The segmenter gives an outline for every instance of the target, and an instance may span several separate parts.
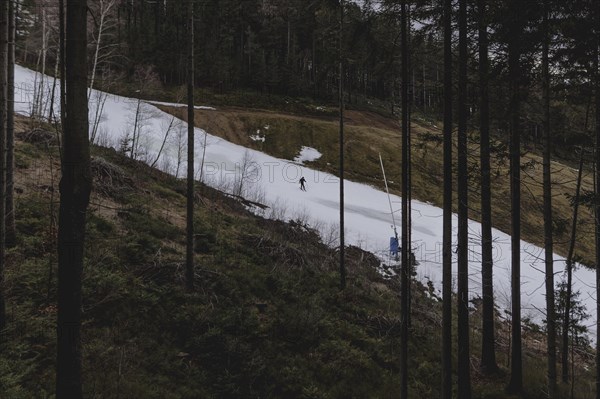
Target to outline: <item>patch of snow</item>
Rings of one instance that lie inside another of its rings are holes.
[[[311,147],[303,146],[300,151],[299,155],[298,155],[294,158],[294,162],[302,164],[305,162],[311,162],[316,160],[319,159],[322,155],[319,151]]]
[[[184,107],[187,108],[188,104],[165,102],[148,100],[144,100],[144,102],[155,105],[159,105],[175,107],[180,108]],[[216,108],[209,106],[194,106],[194,109],[201,110],[209,110],[216,111]]]
[[[250,139],[256,142],[256,141],[265,142],[266,138],[265,136],[260,136],[260,134],[255,134],[257,135],[249,135]],[[258,132],[260,132],[259,130]]]

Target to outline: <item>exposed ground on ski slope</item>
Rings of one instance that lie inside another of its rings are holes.
[[[330,173],[291,162],[303,145],[314,148],[324,155],[314,163],[334,169],[337,159],[335,138],[322,137],[335,128],[335,121],[321,121],[318,125],[321,130],[306,129],[314,123],[292,115],[288,119],[296,122],[290,125],[279,126],[281,118],[262,116],[249,132],[242,125],[232,125],[235,134],[247,135],[256,133],[257,128],[269,127],[264,144],[270,143],[270,134],[277,138],[276,132],[284,137],[276,142],[288,152],[282,157],[276,157],[261,151],[236,144],[199,128],[195,129],[197,178],[216,188],[264,204],[268,208],[256,207],[254,211],[269,218],[295,219],[318,230],[324,242],[331,246],[337,246],[339,207],[339,180]],[[373,164],[381,150],[393,184],[398,188],[393,165],[398,163],[397,132],[376,127],[360,128],[349,126],[347,154],[352,178],[361,173],[379,184],[372,185],[351,181],[346,181],[346,243],[366,249],[385,259],[388,254],[389,239],[392,234],[388,197],[379,187],[382,183],[379,167]],[[153,105],[133,99],[93,91],[90,96],[90,120],[100,120],[96,141],[101,144],[130,151],[129,140],[134,130],[139,133],[134,157],[181,177],[185,169],[185,125]],[[442,210],[434,205],[415,200],[412,207],[413,237],[412,248],[420,265],[417,269],[418,278],[424,282],[431,281],[438,291],[441,285],[441,250]],[[415,164],[414,197],[437,203],[441,194],[440,170],[439,133],[414,125],[413,130],[415,134],[414,146],[424,148],[412,158]],[[545,304],[542,248],[522,241],[522,307],[524,316],[541,323]],[[510,236],[494,229],[495,287],[498,306],[507,309],[510,303]],[[477,297],[481,295],[480,274],[480,224],[471,220],[469,227],[471,235],[470,246],[471,261],[469,267],[471,297]],[[575,274],[574,287],[582,292],[582,300],[592,316],[589,321],[591,328],[595,323],[595,299],[594,272],[580,268]],[[18,112],[30,113],[35,72],[18,67],[16,72]],[[495,165],[499,175],[496,185],[496,221],[506,224],[508,220],[508,193],[504,166],[497,159]],[[532,225],[533,216],[524,216],[526,236],[541,240],[542,230]],[[539,199],[533,196],[523,204],[526,211],[535,208]],[[300,176],[306,176],[308,192],[300,192],[298,182]],[[530,190],[538,190],[529,177],[526,169],[524,184]],[[394,213],[398,214],[400,198],[394,195],[392,199]],[[564,178],[574,171],[555,165]],[[220,111],[197,110],[198,120],[204,115]],[[558,256],[555,266],[560,270],[565,264]],[[104,100],[103,107],[96,108],[97,99]],[[296,137],[292,152],[289,142],[291,137]],[[102,117],[96,118],[95,111],[102,110]],[[416,138],[422,136],[428,140],[419,142]],[[555,199],[565,201],[560,194]],[[51,91],[50,79],[46,90]],[[312,135],[312,141],[303,139]],[[249,140],[257,145],[264,143]],[[132,129],[137,119],[138,127]],[[142,111],[136,118],[136,110]]]

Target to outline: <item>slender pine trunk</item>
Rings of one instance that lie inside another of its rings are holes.
[[[8,3],[3,1],[0,5],[0,329],[4,328],[7,323],[6,317],[5,288],[4,275],[6,267],[6,244],[5,204],[6,194],[6,137],[7,95],[7,79],[8,21]]]
[[[407,28],[407,7],[406,0],[402,0],[401,7],[401,50],[402,54],[401,58],[402,89],[402,180],[402,204],[401,271],[401,301],[400,362],[400,399],[408,399],[408,283],[410,271],[409,242],[408,244],[408,166],[409,150],[408,125],[409,80]]]
[[[543,7],[543,30],[544,36],[542,46],[543,114],[544,145],[543,158],[543,180],[544,234],[545,264],[546,308],[547,338],[547,360],[548,398],[554,398],[556,394],[556,344],[554,282],[553,251],[552,191],[551,172],[551,143],[550,120],[550,84],[549,61],[549,9],[548,0],[544,0]]]
[[[64,0],[58,0],[59,14],[59,47],[60,91],[61,122],[61,127],[64,131],[66,112],[66,96],[65,71],[65,67],[66,63],[65,58],[65,9]],[[62,158],[62,148],[61,150],[61,160]]]
[[[343,290],[346,286],[345,250],[345,227],[344,182],[344,106],[344,78],[343,55],[343,36],[344,14],[344,1],[340,0],[340,17],[339,40],[339,91],[338,95],[339,99],[339,170],[340,185],[339,187],[340,207],[340,245],[339,249],[340,283],[340,288]]]
[[[16,25],[15,12],[15,5],[13,1],[9,1],[8,50],[8,58],[7,81],[8,86],[7,101],[6,156],[6,246],[11,247],[15,246],[16,236],[15,218],[14,207],[14,82],[15,48]]]
[[[457,323],[458,331],[458,396],[462,399],[469,399],[471,395],[469,332],[468,248],[468,206],[467,123],[468,116],[467,101],[467,60],[468,56],[467,41],[467,9],[466,0],[459,0],[459,55],[458,62],[459,66],[458,83],[458,146],[457,150],[458,162],[457,178],[458,182],[458,246],[457,251],[458,273],[457,301],[458,317]]]
[[[511,373],[508,388],[509,392],[516,393],[521,392],[523,387],[522,376],[521,301],[520,290],[521,286],[520,265],[521,260],[520,253],[520,243],[521,233],[520,218],[521,214],[520,203],[521,194],[520,181],[520,88],[521,71],[520,66],[521,49],[520,45],[522,30],[520,19],[521,3],[516,0],[510,0],[509,7],[510,29],[508,43],[508,58],[510,102],[509,106],[510,120],[510,182],[511,204],[511,299],[512,303],[511,350]]]
[[[495,330],[493,276],[492,220],[491,197],[490,135],[489,106],[489,70],[487,20],[486,12],[487,0],[478,0],[479,24],[479,32],[478,36],[479,46],[480,111],[480,153],[481,175],[481,194],[482,266],[482,337],[481,370],[487,374],[495,373],[498,369],[495,352]]]
[[[594,67],[593,74],[595,89],[595,134],[596,138],[595,149],[595,197],[600,198],[600,72],[599,68],[600,48],[600,2],[596,2],[593,12],[595,19],[595,29]],[[596,247],[595,251],[596,269],[596,300],[597,304],[596,337],[596,398],[600,399],[600,266],[600,234],[600,201],[596,201],[595,212],[595,239]]]
[[[187,94],[188,108],[187,106],[188,126],[187,159],[187,196],[186,241],[186,287],[188,291],[192,291],[194,287],[194,183],[194,132],[195,122],[194,118],[195,114],[194,103],[194,47],[195,43],[194,32],[194,1],[188,1],[188,38],[189,42],[188,47],[188,67]]]
[[[453,144],[452,135],[453,116],[452,111],[453,100],[452,91],[453,87],[452,74],[452,0],[444,0],[444,94],[444,102],[443,147],[444,151],[443,168],[444,179],[443,210],[443,283],[442,352],[442,399],[452,399],[452,190],[452,148]]]
[[[573,206],[573,216],[569,248],[566,262],[567,282],[563,320],[562,331],[562,350],[561,354],[562,376],[563,382],[567,383],[569,380],[569,370],[568,357],[569,337],[572,290],[572,275],[574,250],[576,241],[576,234],[578,214],[582,177],[584,157],[584,150],[581,146],[581,150],[576,188]],[[584,131],[587,131],[587,125],[586,127]]]

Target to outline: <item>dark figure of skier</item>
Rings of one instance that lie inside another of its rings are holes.
[[[303,191],[306,191],[305,183],[306,181],[304,177],[302,176],[300,180],[299,181],[300,185],[300,189]]]

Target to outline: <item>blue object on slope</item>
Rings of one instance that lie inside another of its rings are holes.
[[[399,251],[399,246],[398,239],[395,237],[390,237],[390,253],[395,256],[397,256]]]

